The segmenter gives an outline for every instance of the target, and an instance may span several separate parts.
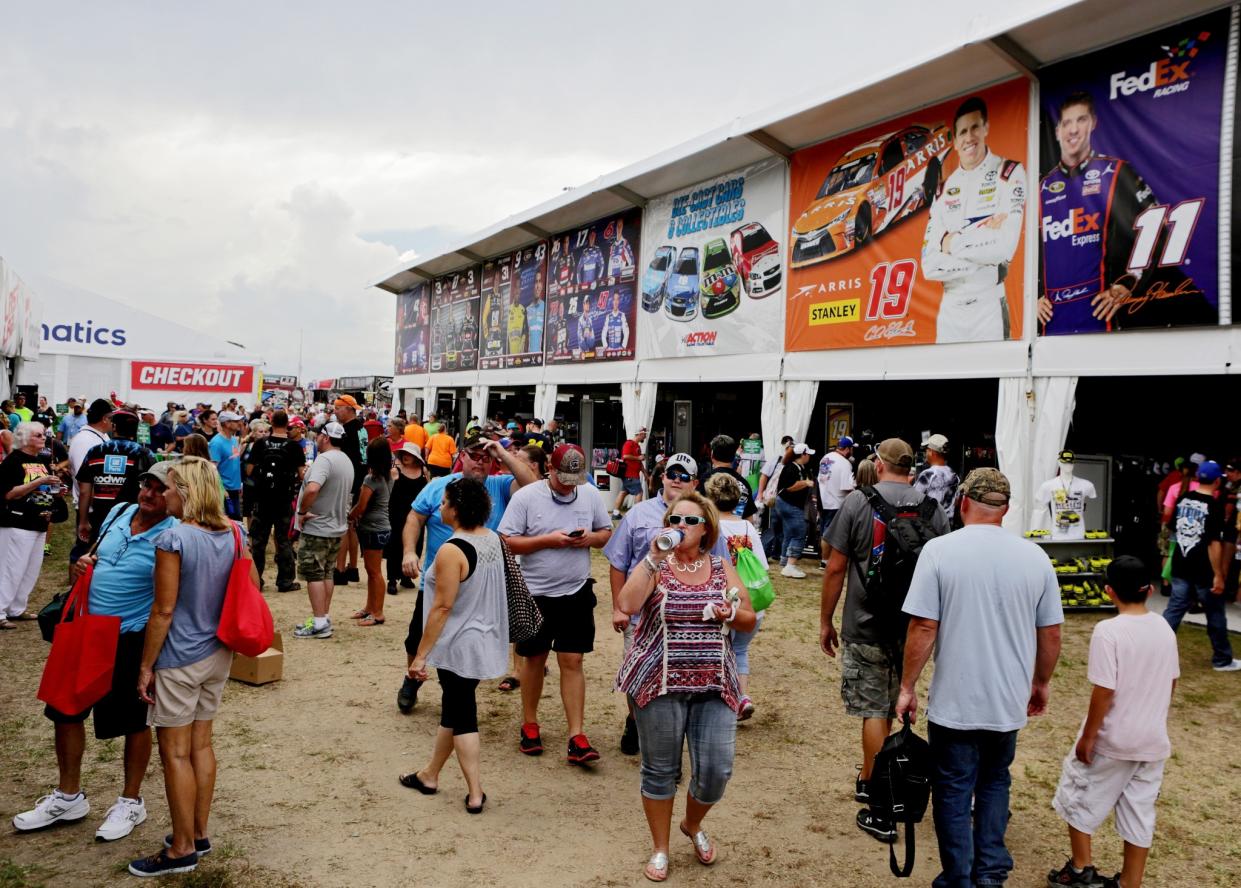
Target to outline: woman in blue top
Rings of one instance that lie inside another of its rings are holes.
[[[232,653],[216,636],[233,561],[246,544],[241,528],[224,516],[217,468],[208,460],[187,455],[168,470],[169,485],[165,495],[169,513],[181,519],[181,524],[162,533],[156,540],[155,594],[138,681],[138,695],[150,705],[149,723],[156,728],[173,830],[158,853],[132,862],[128,868],[134,875],[149,876],[194,870],[199,856],[211,850],[207,829],[217,766],[212,746],[212,725],[231,667]],[[251,580],[258,585],[257,571],[251,566]]]

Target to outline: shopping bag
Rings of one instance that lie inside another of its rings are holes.
[[[774,602],[775,594],[768,572],[753,551],[747,548],[741,548],[737,553],[736,569],[740,578],[747,588],[752,608],[756,613],[766,610]]]
[[[61,621],[55,625],[51,647],[36,697],[63,715],[76,715],[91,707],[111,690],[121,620],[119,616],[92,615],[88,613],[90,578],[94,570],[88,570],[77,581],[66,599]]]
[[[225,646],[238,653],[252,657],[260,655],[270,647],[274,637],[274,624],[270,610],[258,587],[254,584],[250,576],[252,563],[241,544],[241,536],[237,525],[233,522],[232,527],[235,543],[235,557],[229,576],[224,602],[216,635]]]

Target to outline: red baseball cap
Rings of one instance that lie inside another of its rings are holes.
[[[557,480],[566,485],[578,486],[587,483],[587,465],[583,450],[575,444],[560,444],[553,450],[550,461],[550,469],[556,473]]]

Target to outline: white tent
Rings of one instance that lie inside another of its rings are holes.
[[[240,344],[208,336],[202,332],[89,291],[51,279],[38,281],[37,289],[44,301],[38,380],[40,391],[54,403],[62,403],[68,397],[105,397],[114,392],[120,399],[160,408],[166,401],[216,403],[235,397],[247,405],[257,398],[259,357]]]

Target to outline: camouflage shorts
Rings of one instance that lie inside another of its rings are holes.
[[[306,582],[327,580],[335,568],[336,560],[342,541],[339,537],[322,537],[303,533],[300,538],[297,562],[298,574]]]
[[[865,718],[893,718],[899,691],[903,651],[903,643],[894,649],[888,646],[844,643],[841,652],[841,695],[848,715]]]

